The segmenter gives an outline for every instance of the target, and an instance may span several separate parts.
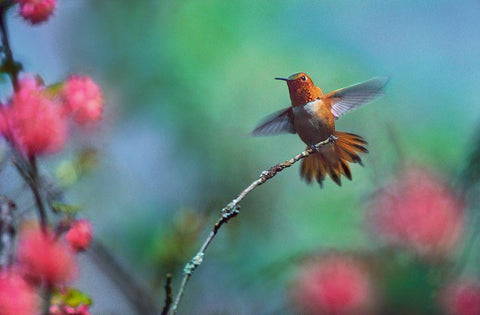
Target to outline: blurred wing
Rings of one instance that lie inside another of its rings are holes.
[[[282,133],[296,133],[293,123],[293,116],[291,107],[290,107],[276,112],[266,117],[261,124],[252,131],[252,135],[257,136],[261,136],[277,134]]]
[[[330,109],[335,119],[337,119],[346,113],[372,101],[384,95],[384,88],[388,82],[388,77],[379,77],[354,85],[328,93],[322,98],[329,99],[331,105]]]

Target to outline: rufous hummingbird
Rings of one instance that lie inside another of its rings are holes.
[[[274,78],[286,81],[290,92],[291,106],[274,113],[266,118],[251,134],[259,136],[286,132],[298,134],[301,140],[316,152],[303,159],[300,170],[301,175],[309,184],[315,178],[321,187],[326,174],[328,174],[334,182],[341,186],[341,173],[351,181],[352,176],[348,162],[363,165],[358,153],[369,153],[366,148],[367,142],[360,136],[355,134],[337,131],[335,129],[335,120],[350,111],[383,96],[383,90],[388,81],[385,77],[371,79],[367,81],[334,91],[324,95],[321,89],[315,85],[309,76],[303,72],[294,74],[286,78]],[[316,150],[315,145],[329,138],[331,136],[335,139],[332,143],[322,146]]]

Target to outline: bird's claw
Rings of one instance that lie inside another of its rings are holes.
[[[328,144],[332,144],[339,138],[333,135],[330,135],[327,139],[321,142],[314,145],[311,145],[309,146],[312,151],[314,152],[318,152],[321,146]]]
[[[329,143],[333,143],[339,138],[333,135],[330,135],[328,138]]]

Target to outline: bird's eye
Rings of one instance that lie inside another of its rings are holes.
[[[301,79],[302,81],[306,81],[307,80],[306,76],[302,76]]]

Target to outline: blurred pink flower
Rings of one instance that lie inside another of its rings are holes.
[[[480,314],[480,283],[470,282],[458,282],[450,284],[442,293],[441,296],[441,300],[443,307],[447,314],[452,315],[476,315]]]
[[[11,272],[0,273],[0,314],[5,315],[20,315],[18,314],[31,315],[36,314],[38,309],[38,300],[34,290],[26,283],[22,277],[15,273]]]
[[[15,92],[8,106],[2,109],[2,119],[4,126],[8,126],[7,130],[3,133],[17,148],[28,156],[33,156],[39,154],[53,153],[59,151],[63,146],[66,140],[67,134],[67,126],[65,118],[62,116],[59,104],[48,98],[42,89],[34,79],[28,78],[20,80],[20,86],[19,90]]]
[[[74,222],[68,231],[66,235],[66,239],[73,250],[78,251],[84,251],[88,249],[91,243],[93,236],[93,232],[91,223],[87,220],[83,219],[84,220],[79,220]]]
[[[304,266],[298,275],[293,290],[293,296],[294,300],[303,313],[312,314],[362,314],[372,313],[372,307],[373,295],[371,282],[367,273],[361,265],[351,257],[346,255],[342,255],[330,254],[330,255],[308,263]]]
[[[16,0],[19,4],[19,12],[21,16],[25,19],[29,21],[33,24],[37,24],[42,22],[47,21],[52,14],[56,6],[56,0]]]
[[[463,209],[464,205],[452,190],[433,174],[426,171],[419,167],[411,166],[397,178],[391,182],[374,197],[371,210],[370,222],[383,238],[389,243],[409,248],[420,254],[426,255],[443,256],[449,254],[460,238],[464,229]]]
[[[53,238],[48,231],[47,235],[37,228],[30,228],[20,235],[17,256],[20,266],[26,274],[36,280],[44,280],[50,284],[63,284],[73,279],[76,273],[77,267],[73,253],[67,245],[60,241]]]
[[[67,111],[71,113],[77,122],[83,124],[89,121],[100,121],[103,110],[103,97],[100,89],[97,84],[93,82],[91,78],[83,76],[70,76],[65,83],[62,90],[62,94],[66,105]]]
[[[82,304],[80,306],[74,307],[66,305],[52,305],[49,310],[50,314],[51,315],[89,315],[91,314],[89,309],[89,305]]]

